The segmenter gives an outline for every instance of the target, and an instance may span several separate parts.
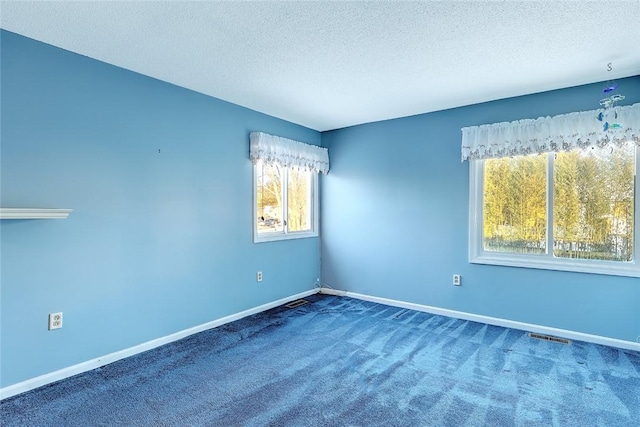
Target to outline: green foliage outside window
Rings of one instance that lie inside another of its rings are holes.
[[[483,236],[484,250],[511,253],[542,254],[547,252],[547,226],[551,221],[547,219],[547,156],[553,156],[553,253],[555,257],[618,261],[632,261],[633,257],[635,146],[630,143],[622,147],[610,147],[549,154],[484,160]]]
[[[546,156],[518,156],[517,157],[485,160],[484,205],[484,250],[514,253],[546,253]]]

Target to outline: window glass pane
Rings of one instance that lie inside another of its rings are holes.
[[[513,253],[539,254],[546,253],[546,155],[518,156],[510,158],[490,159],[484,161],[483,232],[483,250]]]
[[[289,170],[288,177],[288,190],[287,194],[288,202],[288,228],[289,232],[308,231],[312,229],[311,219],[312,185],[312,174],[308,171],[294,168]]]
[[[259,233],[266,232],[283,232],[282,183],[282,168],[277,165],[266,165],[262,162],[259,162],[256,167],[256,174],[257,228]]]
[[[596,148],[556,154],[554,169],[554,253],[555,257],[620,261],[631,261],[633,257],[634,201],[635,146],[629,143],[622,147],[610,146],[602,149]]]

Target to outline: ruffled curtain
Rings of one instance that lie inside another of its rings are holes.
[[[250,158],[254,165],[260,160],[268,164],[277,163],[285,167],[295,167],[325,174],[329,173],[329,164],[328,149],[321,147],[307,144],[297,141],[260,132],[252,132],[250,135]]]
[[[603,110],[597,110],[578,112],[549,117],[545,117],[462,128],[462,161],[513,156],[549,152],[569,151],[577,148],[584,149],[594,146],[603,147],[612,144],[623,144],[630,140],[640,146],[640,104],[621,106],[604,110],[605,116],[603,122],[596,119]],[[619,123],[622,127],[603,131],[603,124],[606,119],[611,123]]]

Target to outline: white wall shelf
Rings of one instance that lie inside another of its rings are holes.
[[[0,219],[66,219],[72,211],[72,209],[47,209],[25,208],[0,208]]]

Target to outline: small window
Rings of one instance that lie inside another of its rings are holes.
[[[471,161],[470,174],[470,262],[630,276],[640,276],[638,231],[640,204],[636,192],[638,169],[636,144],[630,143],[574,151]]]
[[[317,179],[317,173],[294,167],[283,167],[276,163],[272,164],[266,164],[260,160],[254,166],[255,183],[254,188],[254,242],[258,242],[318,236],[318,219],[317,208],[318,204]]]

